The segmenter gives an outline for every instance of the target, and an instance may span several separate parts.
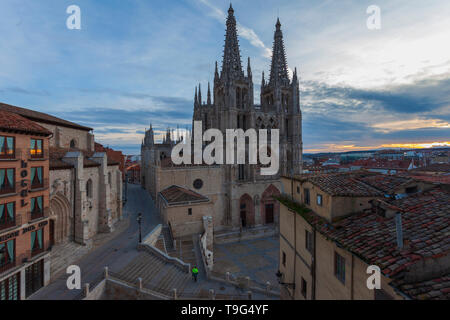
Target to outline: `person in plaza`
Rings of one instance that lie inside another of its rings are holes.
[[[196,283],[197,282],[198,270],[198,269],[195,265],[192,269],[192,273],[193,279]]]

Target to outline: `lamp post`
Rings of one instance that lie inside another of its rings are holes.
[[[142,214],[140,213],[138,213],[138,217],[137,219],[139,226],[139,243],[143,242],[142,241],[141,225],[142,218]]]

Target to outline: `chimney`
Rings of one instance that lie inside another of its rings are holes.
[[[403,240],[402,221],[402,216],[400,212],[396,212],[395,217],[396,232],[397,246],[400,251],[403,247]]]

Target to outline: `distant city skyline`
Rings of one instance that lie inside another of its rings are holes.
[[[194,88],[200,82],[206,90],[208,80],[212,82],[215,60],[221,65],[225,30],[225,17],[230,1],[196,0],[174,1],[114,1],[102,2],[80,0],[75,2],[54,0],[38,3],[29,0],[17,1],[4,0],[0,5],[0,102],[45,112],[93,128],[98,142],[129,154],[138,154],[145,129],[151,125],[162,134],[169,127],[183,129],[191,125],[193,108]],[[335,152],[384,148],[415,148],[450,145],[450,46],[448,39],[450,4],[446,1],[376,1],[381,10],[381,30],[368,30],[366,26],[368,1],[269,1],[233,1],[238,28],[243,64],[250,56],[255,90],[255,102],[259,104],[259,90],[262,70],[267,75],[270,69],[270,56],[276,19],[280,18],[286,46],[288,66],[292,69],[297,66],[300,79],[304,153]],[[67,30],[66,25],[66,8],[73,3],[81,8],[81,30]]]

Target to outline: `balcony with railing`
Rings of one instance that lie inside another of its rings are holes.
[[[12,185],[7,182],[2,185],[0,185],[0,196],[9,195],[9,194],[13,194],[17,193],[17,184],[14,182]]]
[[[49,208],[48,207],[41,209],[38,208],[36,203],[36,206],[34,210],[28,213],[28,221],[31,221],[41,219],[45,217],[48,217],[49,212]]]
[[[36,259],[42,254],[42,255],[51,250],[52,247],[50,245],[43,243],[41,248],[39,248],[35,250],[27,250],[19,255],[15,256],[12,260],[0,260],[0,275],[5,272],[20,266],[25,263],[30,262],[31,262]]]
[[[22,217],[16,213],[12,219],[6,212],[6,215],[5,213],[1,219],[0,217],[0,231],[4,231],[5,230],[14,228],[22,225]]]
[[[15,149],[10,149],[0,152],[0,161],[11,161],[15,160],[20,159],[22,152],[22,150],[17,148],[13,148]]]
[[[47,178],[43,179],[40,180],[40,181],[37,179],[34,180],[34,183],[31,183],[30,186],[30,190],[31,192],[36,191],[47,189],[49,186],[49,179]]]

